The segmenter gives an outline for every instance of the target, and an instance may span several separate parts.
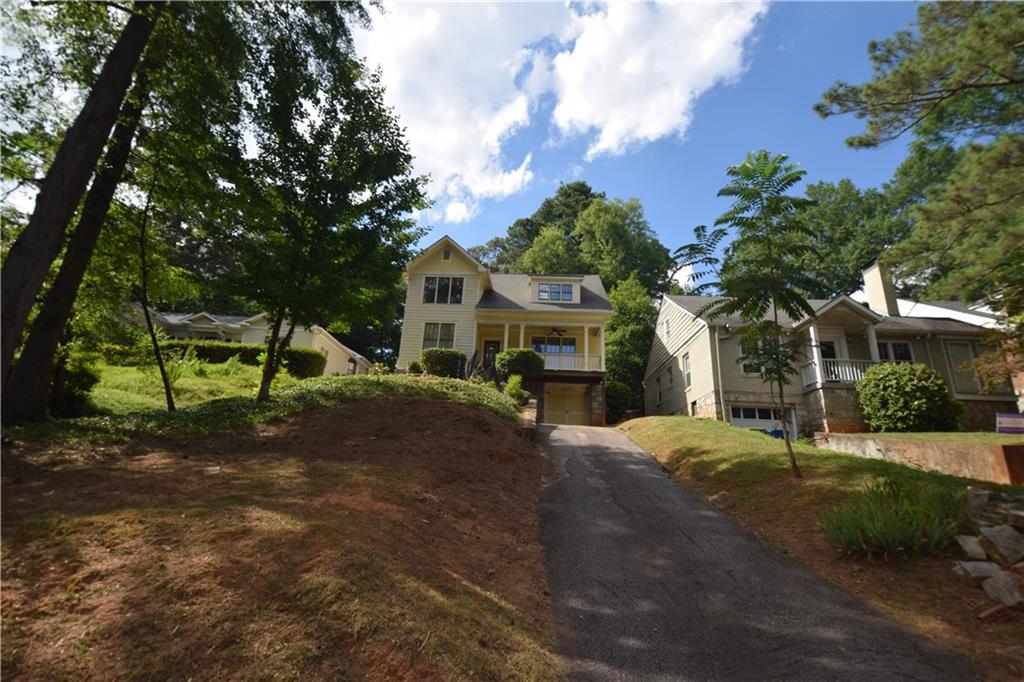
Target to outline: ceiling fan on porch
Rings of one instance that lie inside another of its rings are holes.
[[[554,327],[549,331],[549,336],[556,336],[561,337],[566,333],[567,329],[561,329]]]

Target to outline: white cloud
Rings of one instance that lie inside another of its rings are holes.
[[[743,70],[743,48],[765,6],[760,4],[706,3],[665,3],[653,4],[613,3],[605,11],[574,17],[576,39],[572,50],[560,53],[554,59],[554,88],[558,101],[552,117],[564,134],[597,133],[586,154],[590,159],[603,154],[618,155],[634,144],[650,142],[674,133],[682,136],[689,124],[695,99],[716,84],[737,77]]]
[[[356,47],[372,66],[381,68],[388,103],[398,112],[415,158],[417,171],[432,175],[428,191],[438,204],[430,216],[461,223],[478,214],[481,200],[503,198],[524,190],[534,178],[531,152],[509,159],[505,149],[509,136],[535,123],[550,108],[538,105],[544,96],[553,96],[552,122],[561,137],[582,135],[591,140],[587,155],[619,154],[636,145],[686,131],[696,97],[717,83],[737,76],[743,69],[743,45],[764,9],[762,4],[615,4],[585,8],[551,3],[392,4],[374,18],[373,29],[357,34]]]

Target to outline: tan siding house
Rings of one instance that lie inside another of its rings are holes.
[[[493,369],[496,354],[507,348],[534,348],[545,358],[545,371],[542,380],[530,388],[538,398],[538,411],[544,420],[553,423],[604,424],[604,325],[612,310],[600,278],[593,275],[540,275],[491,273],[447,235],[429,247],[406,267],[407,297],[397,365],[399,370],[407,370],[411,362],[418,359],[424,347],[450,347],[465,353],[469,372]]]
[[[152,311],[153,320],[172,339],[198,339],[217,340],[250,344],[265,344],[270,331],[265,315],[245,316],[215,315],[204,312],[193,314]],[[371,363],[366,358],[341,343],[322,327],[315,325],[307,329],[296,328],[290,345],[295,347],[310,348],[320,351],[327,359],[323,375],[367,374]]]
[[[862,303],[846,295],[830,300],[811,300],[817,317],[782,321],[790,335],[804,341],[806,360],[786,393],[786,415],[795,431],[858,431],[866,429],[854,387],[869,365],[881,362],[913,362],[926,364],[942,375],[954,397],[964,405],[964,426],[969,429],[994,430],[996,412],[1016,412],[1015,398],[1008,382],[1005,390],[982,394],[976,374],[963,364],[989,349],[985,342],[990,325],[982,324],[984,317],[957,314],[958,303],[934,302],[917,306],[897,302],[887,271],[874,262],[864,270],[865,291]],[[715,298],[698,296],[667,296],[663,299],[644,380],[646,414],[679,414],[720,419],[748,428],[779,428],[781,417],[764,382],[739,362],[742,351],[738,330],[744,321],[729,316],[708,320],[702,311]],[[680,380],[688,366],[690,378]],[[938,316],[946,309],[948,317]]]

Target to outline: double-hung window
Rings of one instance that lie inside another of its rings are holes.
[[[910,342],[900,341],[882,341],[878,343],[879,356],[882,361],[903,362],[911,363],[914,362],[912,347]]]
[[[571,302],[573,299],[573,284],[562,284],[556,283],[542,282],[538,284],[538,300],[542,301],[563,302]]]
[[[745,375],[760,375],[761,369],[759,365],[755,362],[749,361],[744,361],[741,365],[742,373]],[[742,356],[748,356],[756,353],[757,349],[755,345],[747,342],[741,342],[740,350]]]
[[[691,376],[689,354],[683,355],[682,363],[683,387],[685,391],[689,391],[691,384]]]
[[[454,304],[461,304],[463,299],[464,277],[434,276],[428,276],[424,278],[423,303]]]
[[[667,369],[668,385],[671,388],[674,384],[674,374],[673,367],[670,363]]]
[[[422,348],[454,348],[455,323],[439,323],[429,322],[424,325],[423,343]]]

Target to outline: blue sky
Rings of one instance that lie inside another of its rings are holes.
[[[859,187],[875,186],[887,180],[906,154],[906,140],[875,150],[851,150],[843,142],[864,125],[850,116],[821,120],[811,107],[835,79],[862,82],[871,76],[866,44],[910,26],[917,8],[912,3],[747,3],[728,5],[635,6],[629,11],[605,7],[606,17],[589,17],[560,5],[496,5],[491,13],[465,5],[390,6],[386,22],[357,44],[371,62],[379,65],[396,110],[408,127],[418,169],[432,174],[435,208],[420,219],[430,230],[425,243],[447,233],[467,247],[501,234],[514,219],[528,215],[561,183],[580,178],[612,197],[638,197],[654,230],[670,249],[691,239],[693,225],[712,223],[727,205],[714,195],[725,182],[725,168],[758,147],[785,153],[807,170],[809,181],[851,178]]]

